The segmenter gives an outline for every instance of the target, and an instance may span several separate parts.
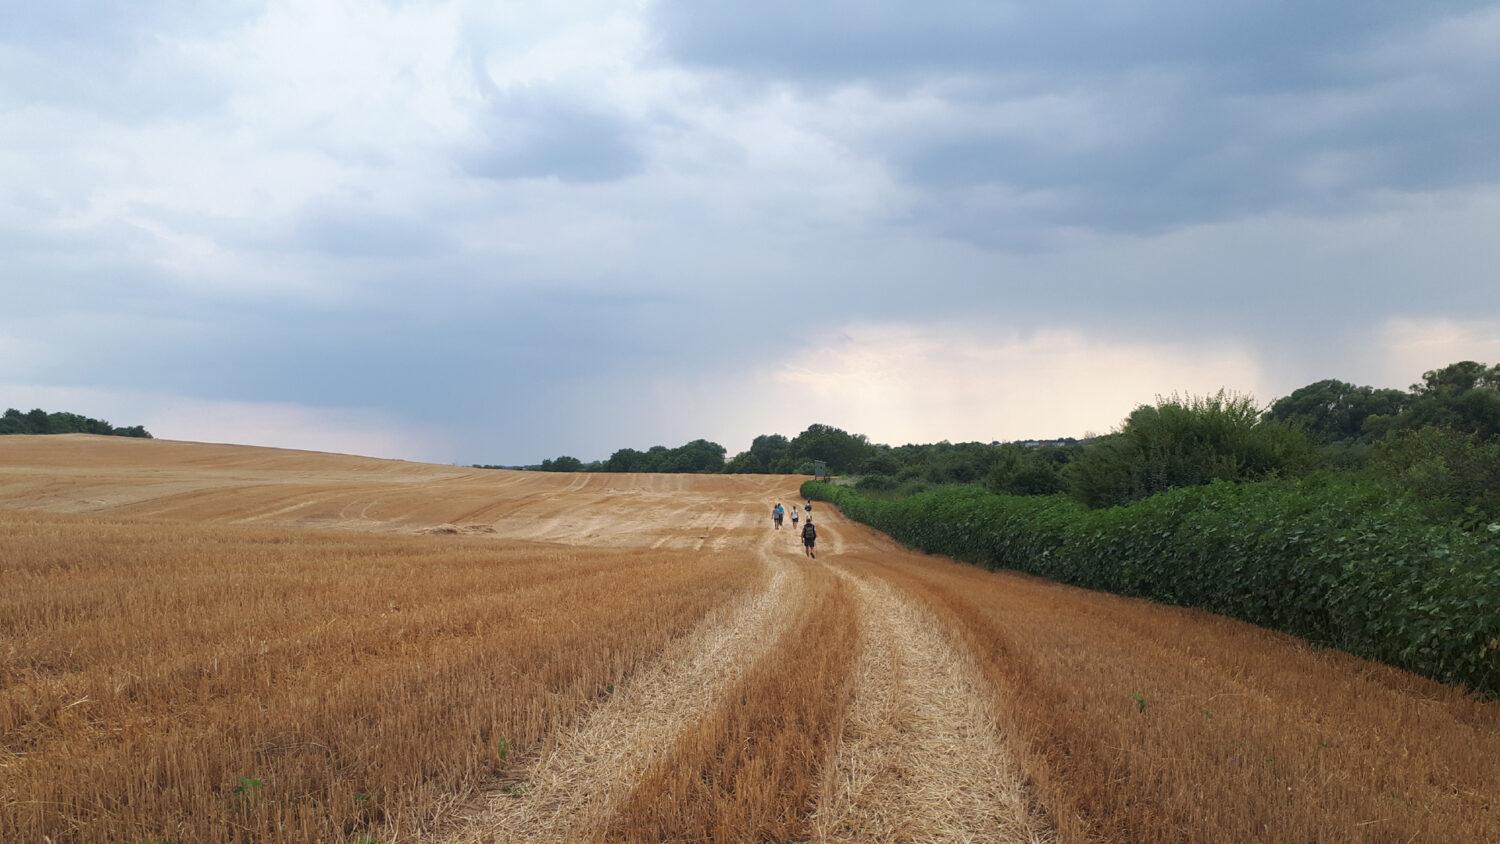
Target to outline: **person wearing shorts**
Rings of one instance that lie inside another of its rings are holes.
[[[782,527],[785,510],[781,503],[777,502],[773,508],[772,515],[774,528],[778,530]]]
[[[815,558],[816,529],[810,517],[801,529],[802,536],[805,554],[811,558]]]
[[[790,515],[792,527],[795,531],[797,529],[799,520],[799,509],[795,506],[790,510]]]

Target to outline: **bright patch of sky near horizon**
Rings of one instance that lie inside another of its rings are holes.
[[[1500,3],[1481,3],[851,3],[577,2],[561,3],[0,3],[0,404],[76,410],[177,438],[244,442],[461,462],[525,462],[707,437],[741,450],[754,434],[828,422],[890,442],[1074,435],[1110,429],[1139,400],[1224,387],[1269,399],[1324,376],[1398,387],[1453,359],[1500,361]]]

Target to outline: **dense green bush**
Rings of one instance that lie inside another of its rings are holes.
[[[1279,474],[1299,474],[1316,465],[1319,456],[1312,440],[1299,428],[1265,417],[1250,398],[1220,393],[1212,396],[1173,398],[1138,407],[1127,418],[1120,432],[1095,442],[1068,465],[1063,474],[1072,495],[1092,507],[1112,506],[1146,498],[1173,487],[1201,485],[1218,480],[1255,480]]]
[[[910,479],[900,482],[894,491],[895,495],[904,497],[926,492],[935,488],[935,485],[917,478],[915,479]]]
[[[1372,481],[1337,476],[1178,488],[1127,506],[1091,510],[1063,496],[1005,496],[970,487],[950,487],[905,498],[871,497],[853,489],[815,482],[804,483],[802,495],[835,503],[848,515],[917,548],[996,568],[1014,569],[1085,587],[1206,609],[1493,694],[1500,693],[1500,534],[1433,524],[1420,509]]]
[[[1488,525],[1500,521],[1500,441],[1486,440],[1475,434],[1439,428],[1421,428],[1390,437],[1376,444],[1368,464],[1368,473],[1397,487],[1433,519],[1456,524],[1471,530],[1487,529]]]
[[[895,478],[884,474],[871,474],[860,478],[853,486],[862,492],[889,492],[896,489],[898,484]]]
[[[863,462],[862,471],[866,475],[880,475],[893,476],[902,469],[902,465],[889,450],[879,450]]]
[[[997,454],[986,475],[984,485],[993,492],[1016,495],[1050,495],[1065,491],[1061,469],[1074,457],[1082,451],[1082,447],[1028,448],[1007,445],[997,450]]]

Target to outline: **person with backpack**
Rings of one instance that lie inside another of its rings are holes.
[[[803,526],[801,531],[805,553],[809,558],[815,558],[816,529],[810,517]]]
[[[781,503],[777,502],[773,508],[772,515],[774,528],[778,530],[782,527],[785,509]]]

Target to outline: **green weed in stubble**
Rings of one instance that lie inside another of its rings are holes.
[[[250,812],[256,795],[264,786],[263,780],[257,777],[243,776],[242,774],[228,799],[230,804],[240,811],[245,812]]]
[[[233,794],[240,798],[249,798],[265,785],[261,779],[247,776],[242,776],[238,778],[238,783],[232,791]]]

